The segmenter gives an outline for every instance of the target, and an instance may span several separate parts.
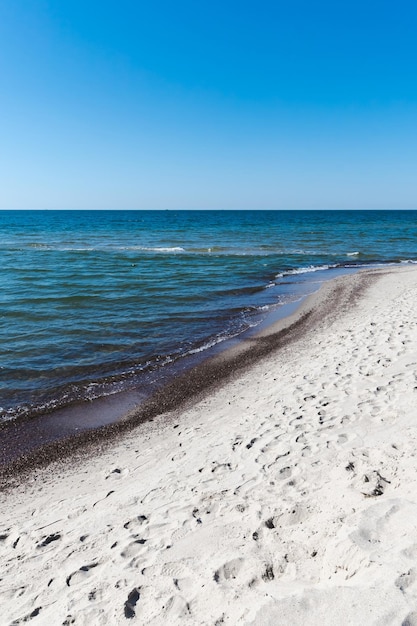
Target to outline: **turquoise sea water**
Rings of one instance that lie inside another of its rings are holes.
[[[309,291],[311,281],[331,276],[341,269],[384,263],[417,262],[417,211],[2,211],[0,215],[0,347],[0,416],[2,420],[40,413],[83,399],[92,399],[130,388],[140,389],[145,376],[151,372],[157,374],[190,354],[204,353],[207,348],[258,324],[267,313]]]

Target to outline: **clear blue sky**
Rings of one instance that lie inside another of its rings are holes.
[[[417,208],[417,4],[412,1],[324,1],[145,0],[0,0],[0,208]]]

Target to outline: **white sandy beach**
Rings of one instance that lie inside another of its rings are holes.
[[[227,625],[282,626],[293,625],[417,625],[417,268],[408,266],[371,273],[377,276],[357,301],[353,296],[363,277],[357,275],[337,279],[336,284],[350,285],[351,306],[341,305],[313,329],[187,409],[143,425],[83,462],[50,465],[0,497],[0,624],[67,625]],[[310,301],[309,307],[337,296],[334,286],[324,285],[324,293]]]

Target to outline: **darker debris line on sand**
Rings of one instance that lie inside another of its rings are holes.
[[[188,406],[240,374],[261,359],[303,337],[314,328],[330,322],[345,311],[351,308],[361,295],[383,273],[375,274],[368,272],[361,276],[357,275],[348,278],[354,279],[337,282],[324,294],[318,304],[306,309],[289,326],[244,340],[237,350],[232,349],[209,359],[181,375],[158,391],[138,409],[123,420],[50,443],[29,454],[23,456],[7,465],[0,465],[0,490],[7,490],[22,480],[36,468],[44,467],[53,462],[66,462],[70,457],[72,461],[82,460],[84,455],[96,455],[113,442],[115,438],[128,432],[142,423],[151,421],[159,415],[177,410]],[[18,440],[18,431],[29,425],[16,420],[0,426],[0,435],[5,434],[7,439],[7,429],[13,429],[11,439]]]

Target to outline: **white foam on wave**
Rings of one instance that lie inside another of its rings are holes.
[[[353,252],[349,252],[345,255],[348,256],[357,256],[361,253],[359,251],[355,251]]]
[[[182,247],[177,246],[173,247],[153,247],[133,246],[122,248],[125,250],[135,250],[148,252],[169,253],[181,253],[187,251]]]
[[[100,250],[100,248],[92,246],[73,246],[65,244],[29,244],[26,246],[32,250],[37,250],[41,252],[47,251],[70,252],[80,252]]]
[[[191,355],[203,352],[223,342],[236,338],[244,332],[249,328],[255,327],[259,324],[259,320],[255,321],[246,320],[245,326],[243,326],[238,330],[232,333],[224,335],[220,335],[211,339],[202,345],[187,351],[183,356],[185,357]],[[257,307],[257,311],[264,311],[269,310],[269,306],[265,305],[266,306]]]
[[[43,251],[48,250],[52,250],[66,252],[81,252],[88,251],[107,252],[109,253],[121,251],[139,251],[146,252],[169,253],[181,253],[186,252],[185,248],[179,246],[167,247],[156,247],[134,246],[112,246],[108,247],[99,245],[87,246],[56,245],[42,244],[30,244],[29,247],[33,249]]]
[[[199,347],[189,350],[184,356],[200,353],[226,340],[231,337],[223,336],[225,337],[217,337],[211,340]]]
[[[325,270],[335,268],[338,266],[335,264],[330,265],[326,264],[324,265],[314,266],[310,266],[288,270],[287,272],[283,272],[276,275],[276,278],[281,278],[285,276],[297,275]]]
[[[50,249],[50,245],[45,243],[39,242],[31,242],[26,245],[30,248],[37,249]]]
[[[87,252],[93,251],[96,249],[93,247],[61,247],[63,248],[57,247],[56,250],[74,252],[82,252],[89,251]]]

